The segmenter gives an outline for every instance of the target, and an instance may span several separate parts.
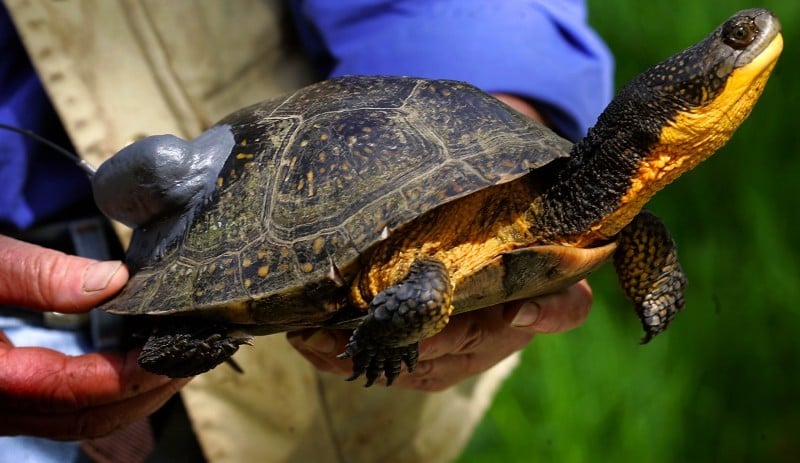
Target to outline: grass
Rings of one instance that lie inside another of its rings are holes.
[[[608,267],[589,279],[595,291],[595,306],[587,322],[574,332],[537,338],[524,353],[521,368],[507,381],[459,462],[555,462],[796,461],[800,454],[800,321],[799,246],[795,231],[800,229],[798,172],[800,167],[795,117],[800,98],[795,76],[800,69],[795,45],[800,42],[800,2],[764,1],[757,5],[731,0],[706,0],[670,2],[643,2],[636,0],[590,0],[590,20],[617,57],[617,82],[624,82],[638,72],[704,36],[736,10],[760,5],[774,10],[784,26],[785,51],[759,103],[731,142],[711,159],[660,193],[648,206],[670,226],[690,280],[686,308],[668,332],[646,346],[638,346],[639,326]]]

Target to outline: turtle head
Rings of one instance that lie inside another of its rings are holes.
[[[714,152],[726,142],[754,107],[782,50],[783,42],[778,19],[766,9],[748,9],[733,15],[702,41],[646,71],[631,86],[640,86],[651,95],[646,101],[663,109],[652,111],[664,118],[659,124],[658,144],[662,147],[659,151],[687,157],[689,168]]]
[[[585,188],[587,198],[600,194],[607,198],[601,213],[576,223],[591,222],[592,233],[586,235],[586,240],[613,237],[637,215],[647,201],[662,188],[715,152],[727,142],[755,105],[782,50],[783,43],[778,19],[766,9],[749,9],[735,14],[701,41],[647,70],[625,85],[605,110],[587,136],[575,146],[571,162],[581,174],[565,189]],[[603,178],[593,190],[580,186],[599,176]],[[581,226],[571,226],[577,233],[585,229]]]

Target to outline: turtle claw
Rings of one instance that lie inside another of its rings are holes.
[[[390,386],[399,375],[404,363],[409,373],[413,371],[417,364],[419,343],[415,343],[407,346],[399,347],[371,348],[359,348],[357,341],[350,341],[345,350],[338,358],[353,358],[353,373],[346,381],[353,381],[357,379],[363,374],[366,378],[365,387],[371,387],[383,374],[386,379],[386,385]]]
[[[240,374],[244,374],[244,370],[232,357],[225,360],[225,364],[226,362],[236,373]]]
[[[254,341],[254,336],[242,330],[234,330],[228,333],[228,335],[231,338],[235,339],[237,343],[250,346],[254,346],[253,339]]]

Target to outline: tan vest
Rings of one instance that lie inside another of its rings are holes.
[[[284,27],[289,19],[284,2],[263,0],[202,1],[122,0],[5,0],[35,66],[78,152],[95,166],[132,141],[147,135],[169,133],[190,139],[223,116],[235,109],[310,83],[313,74]],[[366,388],[337,376],[321,374],[292,349],[282,334],[256,339],[255,346],[241,349],[235,358],[246,372],[240,376],[224,365],[193,380],[182,392],[194,427],[207,458],[213,462],[443,462],[453,460],[463,448],[501,382],[517,362],[516,356],[504,361],[489,372],[441,393],[428,393],[381,387]]]

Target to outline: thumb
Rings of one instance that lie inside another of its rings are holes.
[[[80,312],[87,311],[119,291],[128,279],[128,271],[120,261],[102,261],[67,255],[60,252],[12,239],[4,236],[0,236],[0,304],[15,305],[37,309],[66,312]]]
[[[586,320],[592,303],[592,292],[587,282],[583,280],[561,291],[529,300],[507,304],[505,316],[509,320],[512,327],[532,333],[542,334],[563,332],[576,328]]]

